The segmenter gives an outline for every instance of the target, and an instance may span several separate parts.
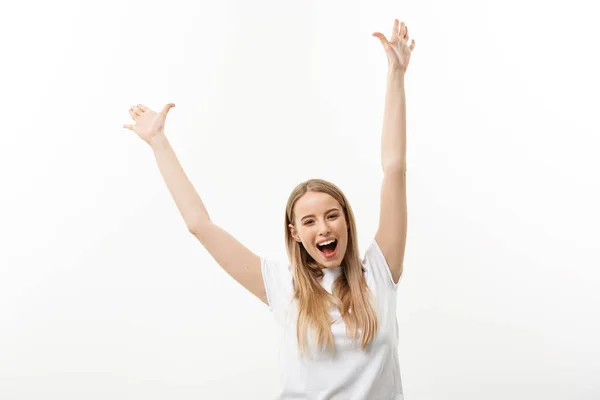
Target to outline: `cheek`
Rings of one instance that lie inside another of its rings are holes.
[[[299,239],[303,242],[309,241],[310,239],[310,231],[306,229],[302,228],[297,231],[297,235]]]

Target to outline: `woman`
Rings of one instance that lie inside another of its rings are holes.
[[[379,226],[374,239],[361,260],[358,253],[357,234],[353,212],[345,196],[335,185],[317,178],[302,183],[293,190],[286,205],[285,226],[286,247],[291,265],[281,265],[255,255],[224,230],[212,222],[202,201],[183,171],[164,133],[164,126],[167,114],[174,104],[167,104],[159,114],[140,104],[131,108],[130,114],[136,124],[123,126],[139,135],[153,150],[161,173],[189,229],[222,268],[237,281],[266,304],[284,327],[283,366],[283,388],[279,399],[403,399],[399,364],[397,356],[398,334],[396,315],[396,290],[402,273],[407,228],[406,179],[406,127],[404,77],[415,42],[408,44],[408,30],[404,23],[395,20],[390,41],[381,32],[372,35],[380,39],[388,59],[388,74],[382,138],[382,159],[383,177]]]

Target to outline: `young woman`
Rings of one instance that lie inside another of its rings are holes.
[[[399,362],[397,357],[398,333],[396,314],[396,292],[403,268],[407,229],[406,172],[406,126],[404,77],[415,42],[408,44],[408,30],[405,24],[395,20],[390,41],[381,32],[372,35],[380,39],[388,59],[388,70],[381,152],[383,177],[379,226],[375,236],[363,258],[359,258],[355,220],[351,207],[341,190],[331,183],[316,178],[297,185],[288,199],[285,216],[285,238],[290,265],[281,265],[255,255],[224,230],[212,222],[202,201],[185,174],[164,133],[164,125],[168,111],[176,105],[170,103],[157,113],[140,104],[129,109],[135,125],[125,125],[151,146],[161,173],[189,230],[227,273],[267,305],[284,328],[282,389],[279,399],[403,399]]]

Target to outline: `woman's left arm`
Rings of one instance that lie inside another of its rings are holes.
[[[374,33],[381,41],[388,57],[388,72],[381,146],[381,158],[383,173],[379,224],[375,239],[382,251],[391,271],[393,281],[398,282],[402,273],[407,233],[406,157],[406,108],[404,78],[415,42],[408,44],[408,31],[406,25],[395,19],[391,40],[389,42],[382,33]]]

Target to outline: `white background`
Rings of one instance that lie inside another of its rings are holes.
[[[0,399],[270,399],[278,393],[278,327],[266,307],[224,273],[187,229],[160,175],[150,148],[123,124],[130,123],[129,106],[140,103],[159,111],[167,102],[176,102],[167,119],[166,132],[183,166],[207,206],[212,219],[257,254],[284,261],[284,203],[295,184],[313,177],[328,179],[345,191],[356,214],[362,254],[377,229],[381,178],[380,147],[387,60],[375,31],[390,35],[394,18],[406,21],[416,45],[406,78],[408,145],[408,237],[404,274],[399,292],[400,360],[406,399],[600,399],[600,335],[599,178],[599,75],[597,14],[592,12],[592,2],[504,1],[244,1],[118,1],[111,2],[11,2],[0,11],[1,68],[0,217]]]

